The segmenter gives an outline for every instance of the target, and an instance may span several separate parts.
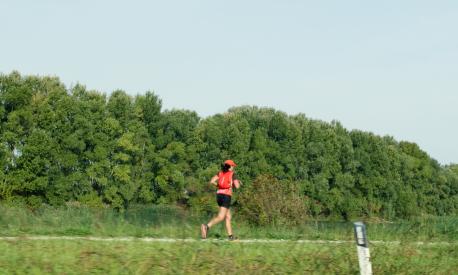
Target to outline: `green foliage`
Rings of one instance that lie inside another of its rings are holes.
[[[210,178],[218,172],[220,162],[228,158],[233,159],[239,164],[236,171],[244,186],[240,192],[240,200],[246,208],[244,216],[251,221],[255,220],[253,213],[265,213],[257,223],[296,223],[295,217],[318,216],[349,220],[358,217],[393,219],[424,215],[443,215],[456,214],[458,210],[458,165],[441,166],[415,144],[356,130],[348,131],[337,120],[330,123],[310,119],[302,114],[291,116],[273,109],[250,106],[231,108],[227,112],[202,119],[192,110],[162,110],[162,102],[152,91],[133,97],[120,89],[107,96],[96,91],[89,91],[80,83],[68,90],[56,77],[21,76],[17,71],[7,75],[0,75],[0,200],[37,207],[42,204],[61,205],[71,201],[98,207],[107,206],[123,210],[134,204],[180,204],[204,213],[214,212],[214,190],[207,185]],[[258,197],[259,205],[252,204],[247,200],[262,181],[267,180],[278,186],[279,193],[261,189],[265,193]],[[268,212],[266,201],[279,202],[286,197],[280,212]],[[279,221],[279,216],[287,217],[288,221]],[[268,180],[263,175],[272,175]]]
[[[280,181],[272,176],[258,176],[255,180],[238,198],[239,206],[239,213],[250,223],[256,225],[293,225],[302,224],[307,218],[307,210],[298,185],[288,181]]]

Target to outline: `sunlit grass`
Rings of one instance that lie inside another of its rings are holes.
[[[149,243],[137,241],[125,242],[107,242],[59,240],[41,241],[20,240],[16,241],[0,241],[0,274],[150,274],[259,274],[359,274],[356,248],[352,243],[332,244],[276,243],[204,242]],[[451,274],[458,269],[458,246],[426,246],[404,245],[400,246],[376,245],[371,248],[372,262],[374,274]]]
[[[168,237],[173,238],[199,238],[199,224],[208,221],[211,215],[196,215],[178,208],[157,206],[151,207],[140,206],[131,208],[123,213],[119,213],[111,209],[93,209],[81,207],[66,207],[58,208],[44,207],[34,211],[23,208],[4,206],[0,206],[0,235],[5,236],[38,235],[94,236]],[[381,222],[366,222],[369,240],[424,241],[458,241],[458,217],[420,217],[410,220],[380,223]],[[324,240],[353,240],[353,228],[351,222],[307,220],[301,226],[271,226],[259,227],[251,226],[239,220],[235,211],[233,226],[235,232],[240,238],[273,239],[301,239]],[[210,238],[225,238],[225,227],[221,224],[211,229]]]

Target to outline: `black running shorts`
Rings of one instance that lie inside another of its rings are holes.
[[[217,202],[218,206],[228,208],[229,210],[231,203],[231,196],[223,194],[217,194]]]

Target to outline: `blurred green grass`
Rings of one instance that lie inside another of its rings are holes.
[[[194,238],[199,238],[199,225],[209,220],[211,215],[197,214],[177,207],[165,206],[134,206],[121,213],[110,209],[96,209],[84,207],[67,206],[58,208],[44,206],[35,210],[25,208],[0,205],[0,236],[46,235],[61,236],[100,236],[113,237],[120,236],[143,237]],[[425,241],[458,241],[458,216],[436,217],[429,216],[389,222],[371,221],[365,221],[369,240],[400,241],[406,242]],[[353,227],[351,222],[346,222],[327,220],[306,220],[303,224],[296,226],[269,226],[259,227],[253,226],[238,220],[236,211],[233,215],[233,227],[235,232],[239,237],[247,239],[284,239],[293,240],[300,239],[323,240],[353,240]],[[225,238],[226,234],[223,223],[211,229],[210,238]]]
[[[359,274],[356,247],[352,244],[308,244],[291,242],[279,243],[202,242],[150,243],[137,241],[125,242],[105,242],[61,240],[39,241],[19,240],[17,241],[0,241],[0,274],[243,274]],[[458,270],[458,246],[421,246],[407,245],[399,246],[377,245],[371,248],[372,262],[374,274],[452,274]]]

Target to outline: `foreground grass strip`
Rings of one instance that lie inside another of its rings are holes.
[[[0,274],[235,274],[359,274],[355,245],[347,243],[302,243],[291,241],[262,243],[258,242],[251,243],[220,241],[185,241],[147,242],[134,238],[121,238],[125,241],[91,241],[83,239],[64,240],[60,239],[42,240],[17,239],[0,241]],[[453,246],[422,246],[410,245],[396,246],[376,244],[371,249],[374,274],[453,274],[458,268],[458,249]]]
[[[198,215],[188,211],[184,211],[177,208],[157,206],[147,207],[143,206],[133,207],[120,214],[112,209],[99,209],[68,207],[55,208],[51,207],[43,207],[34,211],[18,207],[11,207],[0,203],[0,236],[21,236],[25,235],[36,236],[75,236],[122,237],[126,236],[162,238],[164,236],[181,239],[198,237],[201,223],[209,220],[213,215]],[[458,215],[443,217],[420,217],[410,220],[403,220],[387,223],[366,223],[369,240],[416,242],[458,242]],[[238,220],[239,216],[235,212],[233,223],[234,232],[245,239],[338,240],[352,241],[354,235],[352,222],[325,221],[311,220],[296,226],[253,226]],[[210,233],[210,238],[223,238],[226,234],[224,225],[213,227]]]
[[[29,241],[64,240],[94,241],[111,242],[131,242],[135,241],[146,242],[172,243],[181,242],[228,242],[224,239],[208,239],[204,240],[189,238],[180,239],[178,238],[154,238],[146,237],[142,238],[128,237],[86,237],[64,236],[23,236],[19,237],[15,236],[9,237],[0,237],[0,240],[7,241]],[[340,240],[295,240],[273,239],[240,239],[240,240],[233,241],[237,243],[276,243],[321,244],[349,244],[354,243],[354,241]],[[406,245],[404,244],[417,245],[442,246],[458,246],[458,242],[411,242],[389,241],[370,241],[371,244],[394,245]]]

